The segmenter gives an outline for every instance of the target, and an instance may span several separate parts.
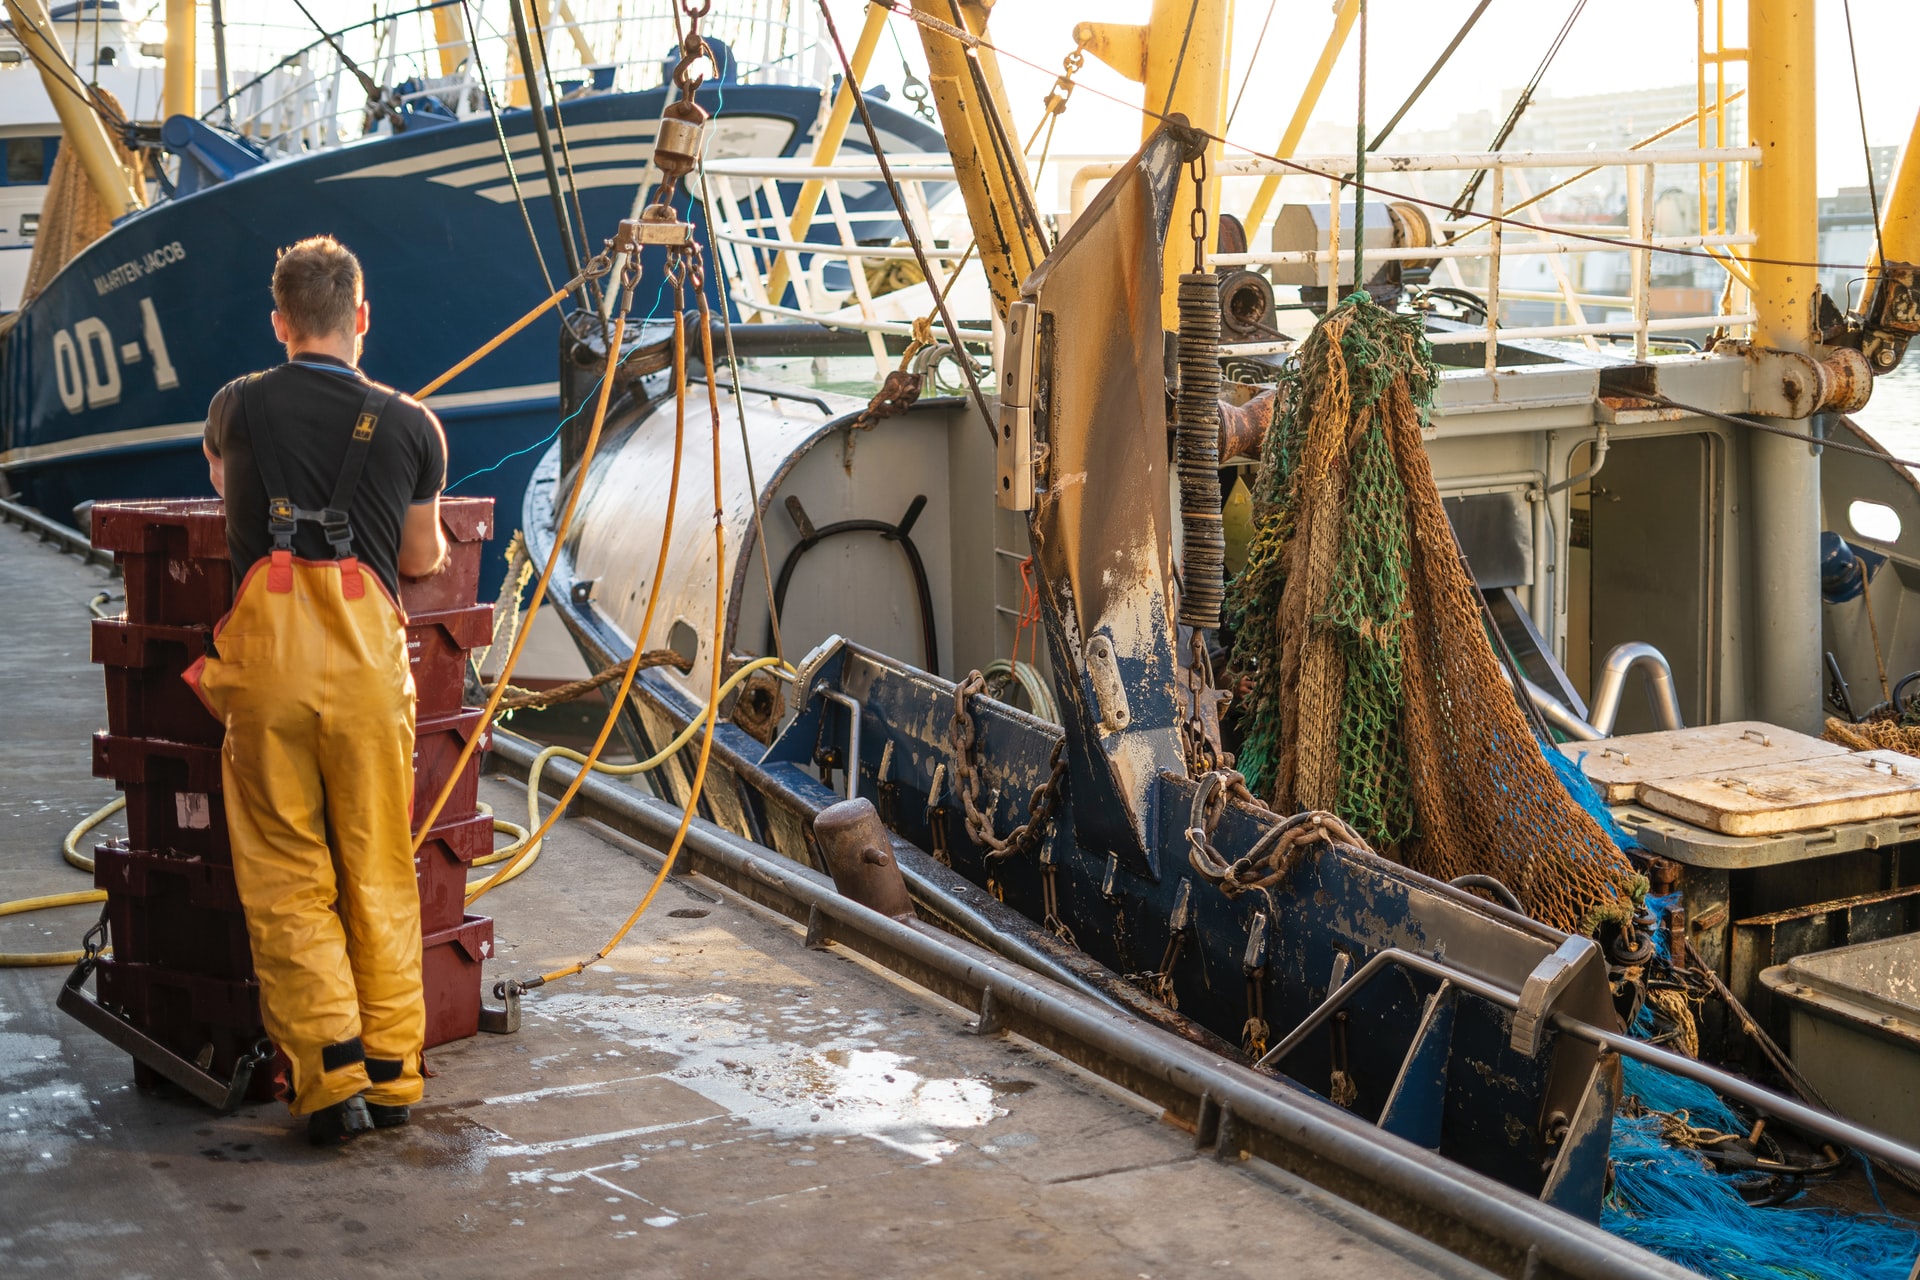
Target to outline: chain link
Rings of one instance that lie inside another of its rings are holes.
[[[1195,189],[1195,201],[1190,220],[1190,230],[1194,247],[1194,274],[1205,273],[1206,242],[1209,228],[1209,219],[1205,201],[1207,176],[1206,152],[1203,148],[1193,159],[1190,170]]]
[[[968,705],[973,697],[987,690],[982,672],[975,670],[955,688],[955,708],[950,727],[950,739],[953,749],[954,789],[961,799],[968,836],[995,861],[1031,851],[1047,836],[1066,775],[1064,737],[1054,745],[1049,762],[1050,774],[1030,795],[1028,820],[1002,839],[994,834],[991,813],[979,805],[983,769],[977,758],[978,728]]]
[[[1190,866],[1231,900],[1250,890],[1263,890],[1287,878],[1303,845],[1318,843],[1344,846],[1372,852],[1371,847],[1338,816],[1326,811],[1308,811],[1285,818],[1263,832],[1246,854],[1229,864],[1211,842],[1211,835],[1230,800],[1237,800],[1263,814],[1277,817],[1247,789],[1244,777],[1233,769],[1221,769],[1203,774],[1196,789],[1187,832]]]

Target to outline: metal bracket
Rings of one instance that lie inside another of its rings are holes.
[[[503,1007],[496,1009],[482,1002],[479,1014],[478,1030],[485,1033],[498,1034],[517,1034],[521,1024],[520,997],[524,989],[517,981],[507,980],[495,984],[494,993],[503,1000]]]
[[[1596,944],[1589,938],[1569,935],[1556,951],[1541,960],[1525,981],[1513,1017],[1510,1043],[1515,1052],[1531,1058],[1539,1052],[1555,1005],[1574,980],[1581,964],[1589,954],[1597,954]]]
[[[222,1113],[231,1112],[244,1100],[256,1068],[271,1057],[272,1047],[268,1043],[236,1060],[231,1079],[223,1080],[180,1055],[88,997],[83,986],[95,967],[95,958],[89,954],[78,963],[62,987],[56,1002],[58,1008],[207,1105]]]
[[[1108,635],[1100,634],[1089,640],[1086,649],[1086,662],[1100,712],[1100,727],[1107,731],[1125,730],[1131,722],[1131,713],[1125,686],[1118,668],[1112,640]]]
[[[996,505],[1004,510],[1027,511],[1033,509],[1035,492],[1033,456],[1034,451],[1033,406],[1036,377],[1035,356],[1039,312],[1031,301],[1016,301],[1008,305],[1007,334],[1003,352],[1004,368],[1001,375],[999,420],[996,432]]]
[[[974,1035],[985,1037],[998,1035],[1005,1029],[1002,1013],[992,988],[986,988],[982,990],[980,1007],[977,1020],[970,1029]]]

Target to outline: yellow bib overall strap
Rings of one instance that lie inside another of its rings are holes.
[[[421,1053],[425,1035],[419,902],[411,853],[414,702],[402,614],[378,577],[364,573],[353,557],[347,513],[388,391],[370,390],[329,505],[317,513],[297,509],[288,498],[269,422],[250,383],[245,402],[256,455],[271,501],[272,551],[246,573],[232,610],[214,631],[215,650],[186,674],[226,729],[221,761],[235,880],[245,912],[266,1030],[292,1063],[293,1111],[303,1115],[359,1094],[385,1105],[410,1104],[422,1096]],[[318,520],[339,559],[312,561],[293,556],[293,530],[300,519]]]
[[[350,510],[381,414],[392,397],[391,390],[376,383],[370,383],[350,438],[341,469],[327,506],[317,511],[295,507],[289,496],[269,417],[264,411],[258,375],[243,383],[243,401],[255,458],[268,494],[268,528],[273,540],[267,590],[283,594],[291,589],[294,534],[299,520],[319,523],[339,565],[347,598],[359,598],[365,590],[361,569],[352,550]]]

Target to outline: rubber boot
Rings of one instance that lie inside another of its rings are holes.
[[[357,1095],[309,1113],[308,1138],[312,1145],[322,1147],[339,1146],[373,1129],[375,1122],[364,1099]]]
[[[393,1128],[407,1125],[411,1119],[408,1105],[387,1105],[368,1101],[365,1106],[370,1115],[373,1126],[380,1129]]]

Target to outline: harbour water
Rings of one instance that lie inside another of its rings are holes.
[[[1920,359],[1911,352],[1895,371],[1876,379],[1870,401],[1866,407],[1851,417],[1897,458],[1920,461]],[[1920,479],[1920,468],[1914,468],[1916,477]]]

